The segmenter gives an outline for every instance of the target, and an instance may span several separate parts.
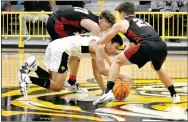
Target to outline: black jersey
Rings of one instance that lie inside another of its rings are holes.
[[[140,42],[144,40],[148,40],[153,39],[159,37],[159,36],[155,30],[149,23],[145,22],[141,19],[137,18],[133,16],[127,16],[129,17],[124,18],[129,21],[130,24],[128,29],[126,33],[123,34],[131,41],[129,42],[133,42],[134,44],[138,44]]]
[[[88,10],[84,8],[68,6],[66,7],[62,7],[55,11],[52,15],[53,16],[54,16],[65,25],[65,29],[66,28],[73,32],[81,32],[79,33],[89,32],[89,31],[82,27],[81,27],[80,23],[82,19],[89,19],[97,23],[98,25],[98,16],[94,15],[93,13]]]

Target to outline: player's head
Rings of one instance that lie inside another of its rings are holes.
[[[123,44],[123,41],[120,35],[118,33],[112,40],[105,45],[104,49],[107,54],[110,55],[114,54],[117,49]]]
[[[107,10],[104,11],[103,10],[99,16],[99,26],[101,30],[101,31],[105,31],[109,29],[110,28],[115,24],[116,20],[115,16],[110,12]]]
[[[120,4],[116,7],[115,11],[116,10],[119,12],[121,20],[122,18],[123,20],[126,16],[133,15],[134,15],[135,10],[134,5],[134,3],[130,2],[124,2]]]

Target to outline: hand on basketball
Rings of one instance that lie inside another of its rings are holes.
[[[128,82],[131,86],[133,84],[133,80],[130,80],[132,79],[125,75],[122,75],[121,79],[126,82]]]

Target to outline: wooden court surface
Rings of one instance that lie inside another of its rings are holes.
[[[81,94],[73,93],[69,91],[63,89],[59,92],[55,92],[49,91],[37,86],[33,85],[29,88],[29,98],[25,98],[21,96],[19,91],[18,84],[17,76],[18,70],[24,61],[28,56],[34,55],[38,61],[40,66],[44,67],[43,61],[44,57],[44,50],[32,51],[34,50],[29,50],[28,53],[19,52],[15,50],[10,51],[5,49],[2,55],[2,120],[9,121],[15,120],[18,121],[43,121],[41,120],[50,121],[119,121],[143,121],[156,120],[160,121],[181,120],[187,120],[187,73],[187,57],[183,54],[176,56],[168,56],[168,57],[164,65],[164,67],[173,79],[177,92],[181,95],[182,103],[180,104],[172,104],[169,96],[168,91],[161,83],[158,79],[157,75],[150,67],[149,62],[144,68],[138,69],[136,65],[129,66],[125,66],[121,68],[121,73],[126,74],[134,80],[134,84],[132,86],[131,94],[124,101],[120,101],[112,102],[98,106],[93,106],[92,103],[101,93],[101,91],[95,81],[93,75],[91,67],[91,62],[89,58],[81,59],[81,62],[77,79],[81,86],[85,87],[89,90],[89,94]],[[36,76],[34,72],[29,75]],[[106,64],[107,68],[109,66]]]

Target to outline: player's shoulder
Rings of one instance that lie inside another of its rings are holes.
[[[100,38],[101,37],[95,36],[89,36],[87,37],[90,41],[94,41],[98,42]]]
[[[114,24],[113,28],[115,28],[120,29],[125,27],[126,25],[126,27],[129,26],[129,21],[125,19],[122,20]]]

